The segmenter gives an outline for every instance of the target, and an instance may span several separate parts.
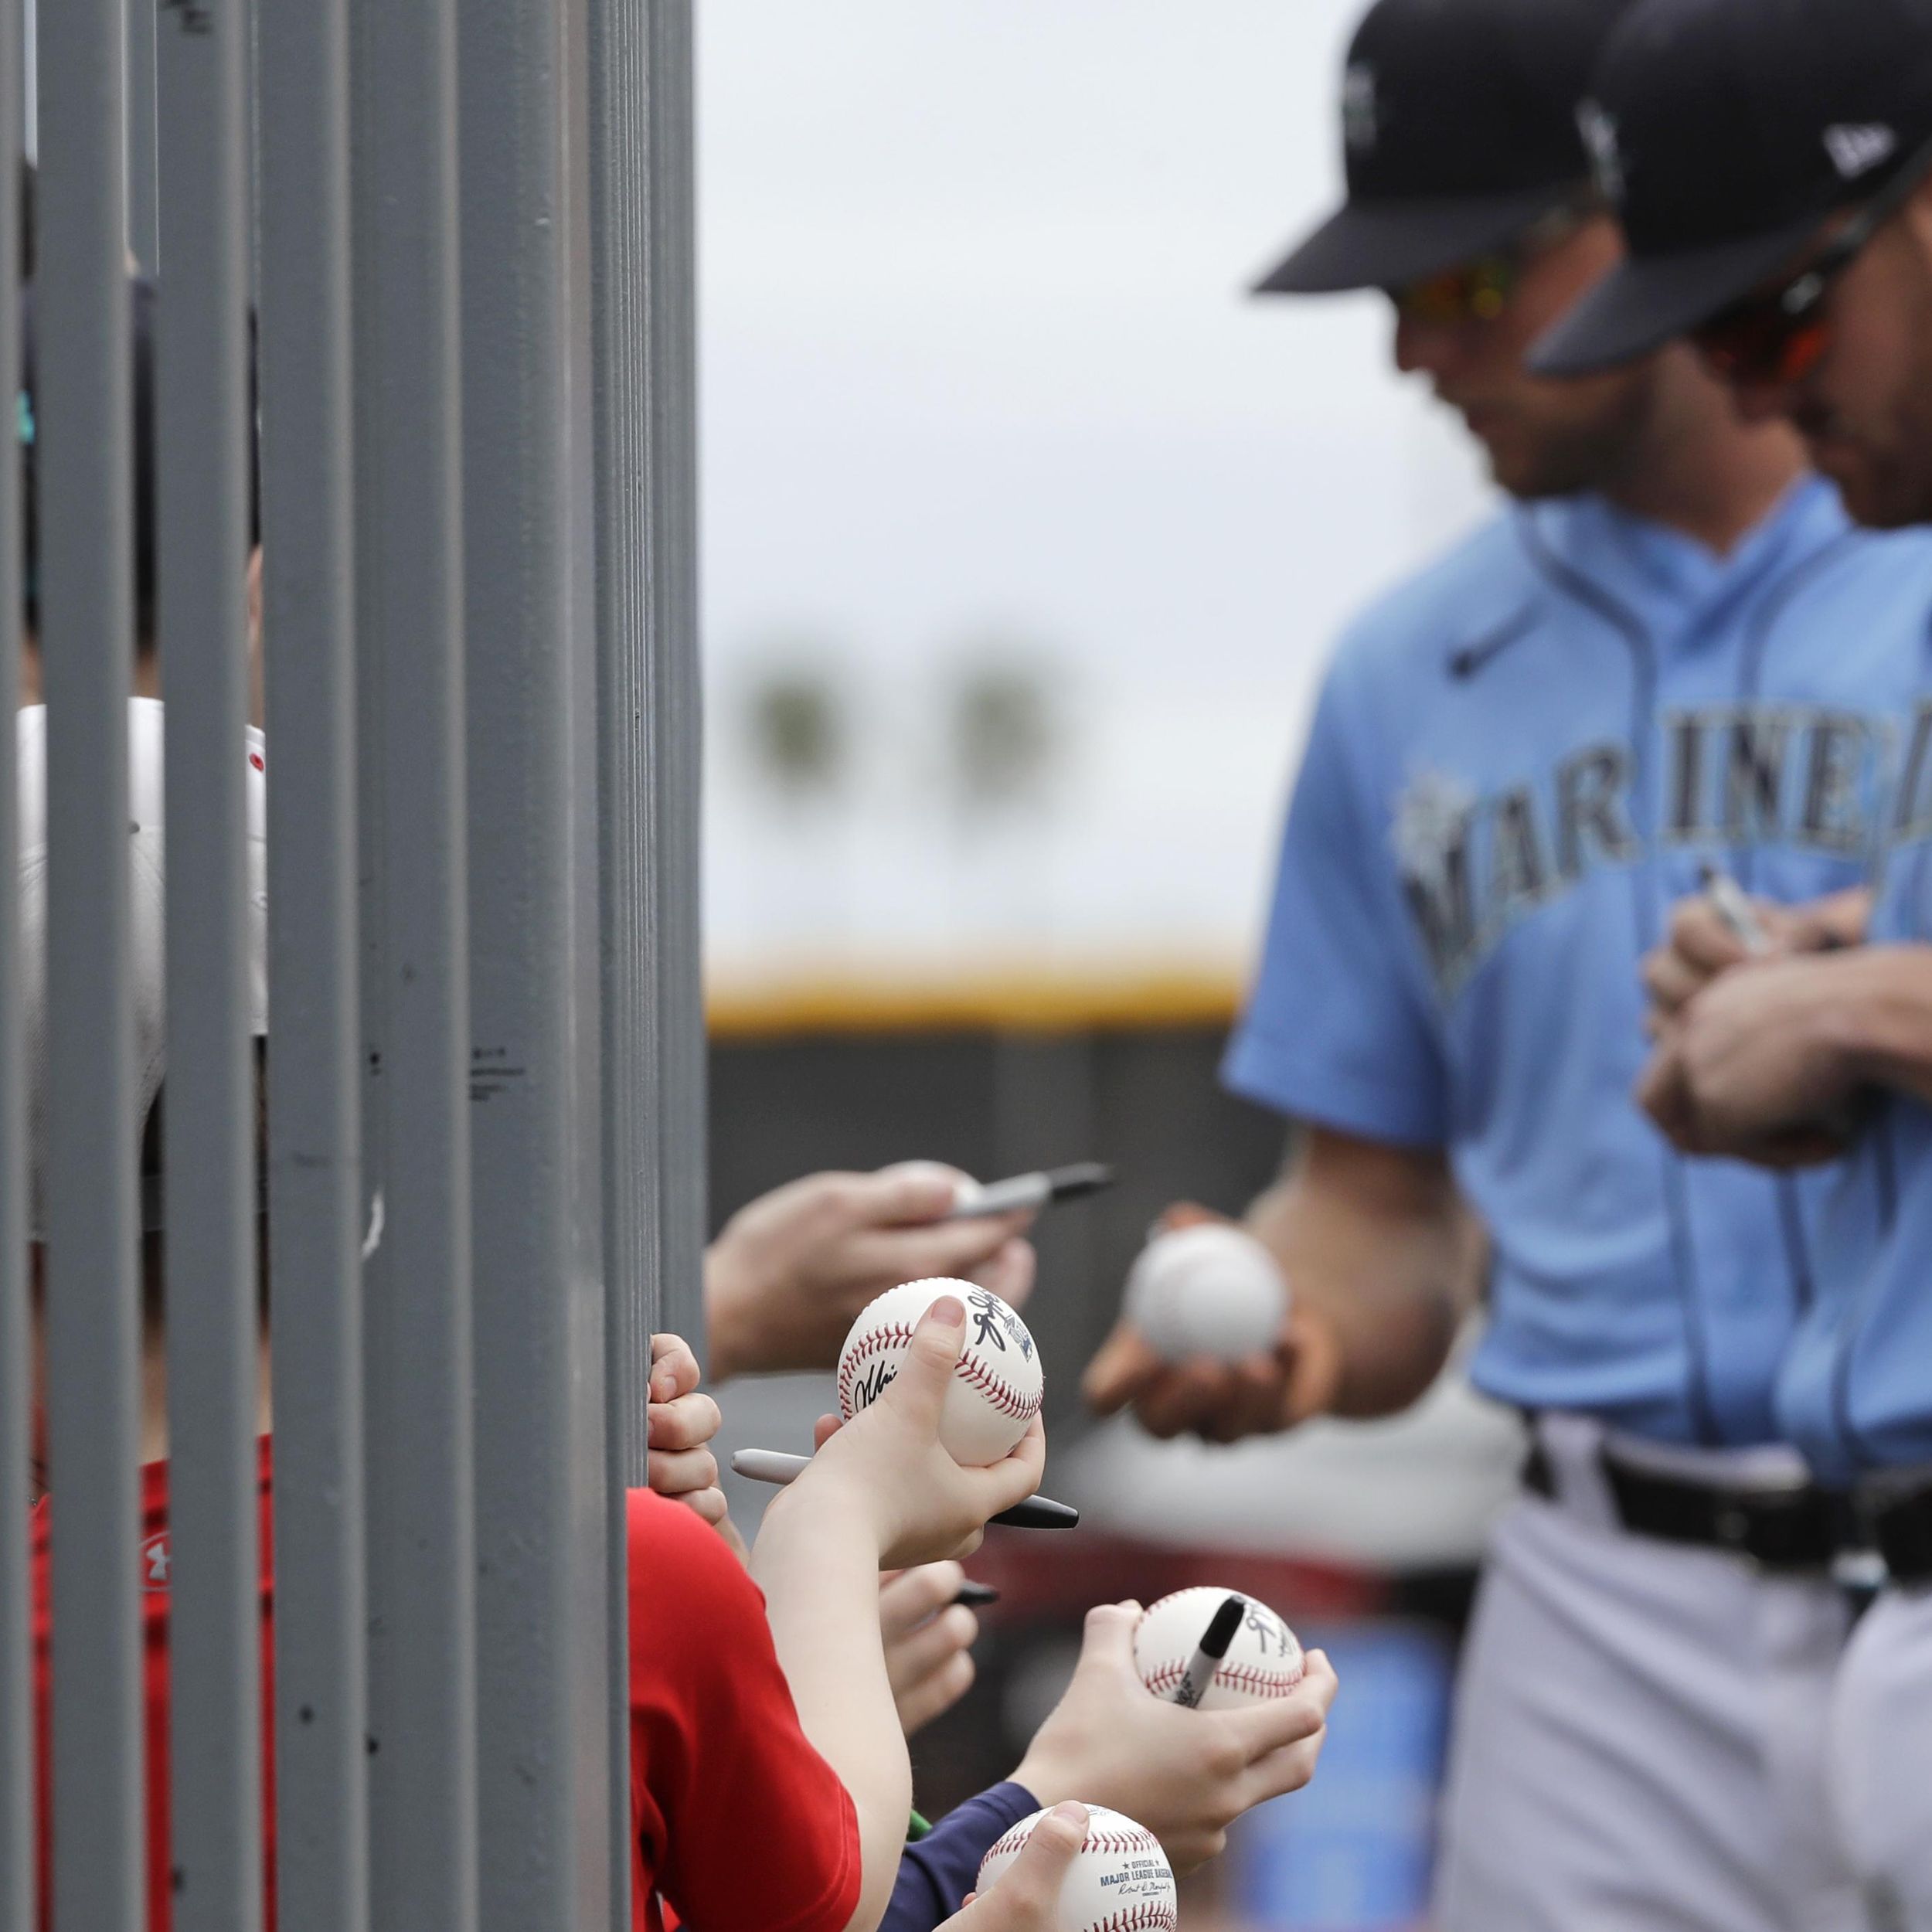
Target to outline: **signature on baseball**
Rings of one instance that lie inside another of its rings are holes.
[[[1026,1359],[1032,1359],[1034,1345],[1030,1335],[1005,1302],[988,1290],[975,1289],[968,1296],[969,1316],[977,1329],[971,1345],[991,1345],[1002,1353],[1005,1352],[1010,1343]]]

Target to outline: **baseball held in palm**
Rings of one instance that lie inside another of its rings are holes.
[[[961,1464],[983,1467],[1000,1461],[1017,1445],[1041,1407],[1043,1384],[1037,1348],[1022,1320],[1000,1297],[970,1282],[937,1277],[903,1284],[878,1298],[859,1315],[842,1350],[837,1372],[840,1413],[848,1421],[875,1400],[896,1378],[917,1324],[936,1299],[951,1294],[963,1302],[967,1311],[965,1343],[942,1410],[939,1440]]]
[[[1305,1668],[1302,1648],[1291,1630],[1274,1611],[1251,1597],[1219,1587],[1188,1588],[1157,1600],[1145,1611],[1134,1634],[1134,1659],[1141,1680],[1155,1695],[1169,1699],[1185,1678],[1212,1620],[1230,1596],[1242,1596],[1246,1611],[1197,1708],[1204,1710],[1228,1709],[1287,1696],[1300,1684]]]

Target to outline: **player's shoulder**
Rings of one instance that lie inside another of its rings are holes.
[[[1792,570],[1794,596],[1827,599],[1842,594],[1923,594],[1932,587],[1932,526],[1889,530],[1863,528],[1842,522],[1835,541],[1820,547],[1811,559],[1802,560]]]
[[[1335,661],[1338,668],[1371,674],[1413,671],[1424,665],[1442,664],[1495,625],[1519,621],[1541,588],[1509,514],[1495,515],[1367,606],[1344,632]]]
[[[1328,684],[1338,695],[1355,694],[1384,713],[1426,702],[1463,655],[1534,624],[1549,603],[1509,515],[1499,513],[1489,519],[1367,606],[1344,631],[1329,665]]]

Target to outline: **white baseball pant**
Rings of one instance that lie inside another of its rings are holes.
[[[1846,1651],[1831,1713],[1831,1757],[1834,1811],[1846,1856],[1865,1893],[1872,1932],[1932,1932],[1932,1589],[1887,1591],[1861,1622]]]
[[[1601,1432],[1562,1417],[1542,1430],[1560,1501],[1527,1498],[1514,1506],[1495,1529],[1459,1682],[1435,1906],[1439,1932],[1866,1932],[1866,1921],[1827,1810],[1825,1717],[1850,1619],[1843,1595],[1825,1580],[1768,1577],[1732,1556],[1629,1535],[1616,1522],[1594,1454]],[[1708,1479],[1723,1480],[1725,1458],[1707,1461]]]

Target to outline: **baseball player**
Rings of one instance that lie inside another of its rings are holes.
[[[1513,502],[1488,527],[1372,611],[1345,640],[1327,679],[1290,815],[1264,961],[1224,1077],[1303,1127],[1291,1170],[1247,1218],[1288,1274],[1294,1298],[1275,1353],[1233,1369],[1163,1366],[1130,1327],[1117,1332],[1089,1373],[1099,1407],[1134,1404],[1151,1428],[1223,1437],[1403,1406],[1442,1367],[1469,1280],[1466,1199],[1488,1233],[1491,1319],[1473,1370],[1479,1386],[1534,1419],[1528,1493],[1497,1527],[1462,1672],[1437,1886],[1446,1932],[1758,1932],[1862,1923],[1825,1813],[1818,1719],[1848,1626],[1829,1502],[1777,1436],[1774,1382],[1798,1325],[1819,1298],[1821,1182],[1675,1155],[1630,1098],[1646,1055],[1638,965],[1711,865],[1770,902],[1807,904],[1865,883],[1888,751],[1920,685],[1932,543],[1860,535],[1782,426],[1745,426],[1692,352],[1675,345],[1587,383],[1539,380],[1523,357],[1619,255],[1574,112],[1617,6],[1604,0],[1380,0],[1353,43],[1344,90],[1349,202],[1263,284],[1282,294],[1379,287],[1394,298],[1396,361],[1461,414]]]
[[[1848,1648],[1830,1714],[1834,1814],[1875,1926],[1932,1928],[1932,1298],[1924,1274],[1932,1238],[1932,823],[1926,803],[1932,705],[1899,719],[1883,821],[1887,838],[1866,946],[1826,953],[1777,946],[1758,959],[1689,910],[1650,974],[1659,1006],[1659,1047],[1644,1083],[1645,1099],[1679,1144],[1784,1162],[1850,1140],[1813,1307],[1801,1325],[1777,1386],[1780,1422],[1886,1560],[1890,1583]],[[1543,352],[1560,368],[1599,368],[1685,333],[1754,419],[1789,417],[1860,520],[1884,528],[1932,523],[1932,9],[1919,0],[1793,0],[1770,10],[1744,0],[1649,0],[1607,49],[1594,114],[1619,182],[1631,255]]]

